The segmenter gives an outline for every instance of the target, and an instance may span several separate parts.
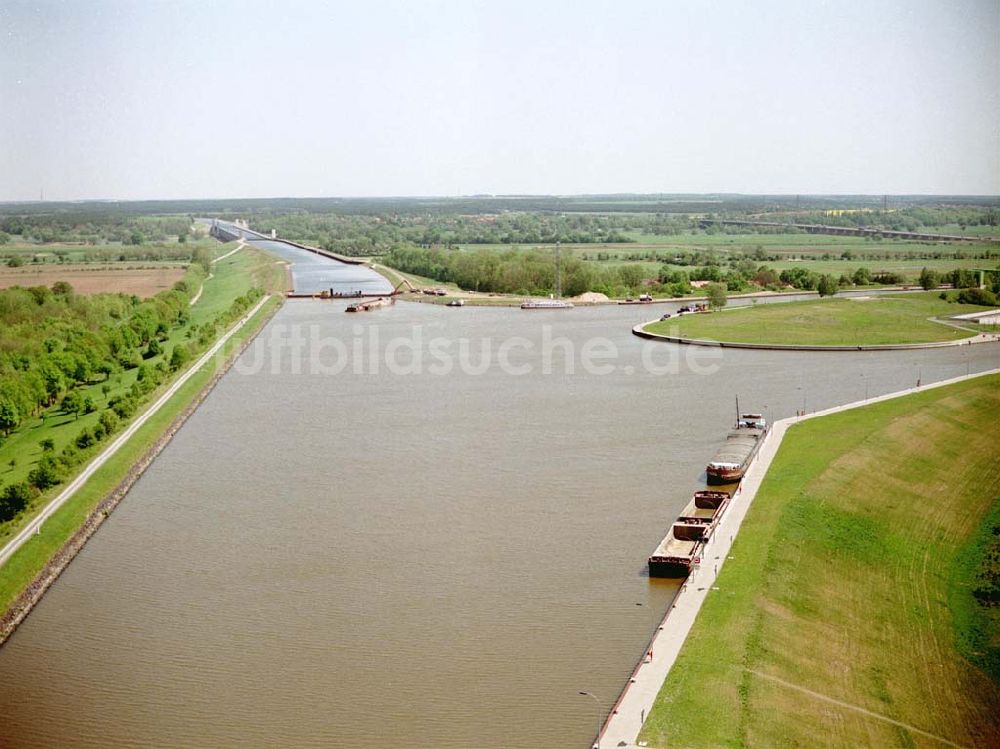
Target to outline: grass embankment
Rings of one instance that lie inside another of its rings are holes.
[[[961,329],[929,320],[933,316],[945,316],[988,309],[980,306],[951,304],[939,298],[936,292],[860,298],[825,299],[735,308],[715,313],[684,316],[647,325],[644,329],[648,332],[695,339],[762,344],[807,345],[866,345],[940,342],[971,337],[976,332],[972,327]]]
[[[990,376],[792,426],[743,524],[732,551],[651,711],[640,738],[652,747],[939,746],[939,741],[860,711],[865,710],[965,746],[1000,746],[1000,685],[961,655],[970,654],[979,664],[995,663],[1000,651],[1000,631],[972,598],[974,558],[1000,501],[1000,376]]]
[[[4,611],[41,569],[47,561],[80,525],[94,506],[121,481],[135,462],[159,437],[210,380],[226,357],[217,356],[194,376],[54,515],[46,521],[43,533],[25,544],[0,570],[0,611]],[[202,296],[192,308],[190,324],[172,332],[164,350],[185,339],[186,330],[209,320],[229,307],[235,298],[257,286],[271,292],[284,290],[285,277],[283,266],[275,263],[273,257],[261,251],[247,248],[213,266],[213,278],[206,282]],[[43,454],[40,444],[46,438],[54,440],[56,452],[74,440],[81,430],[96,423],[100,411],[74,418],[53,407],[15,431],[0,449],[0,482],[7,484],[23,480]],[[57,494],[73,476],[67,476],[63,482],[40,495],[28,510],[10,522],[0,525],[0,545],[4,544]],[[90,395],[100,406],[115,395],[128,391],[137,376],[134,368],[112,378],[110,392],[105,396],[100,383],[80,390],[83,395]],[[280,301],[280,294],[265,305],[246,326],[229,340],[223,350],[227,356],[255,332]],[[171,377],[149,396],[139,414],[172,382]],[[95,455],[106,447],[101,445],[91,449]]]

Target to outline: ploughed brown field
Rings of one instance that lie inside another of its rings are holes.
[[[51,286],[58,281],[65,281],[71,284],[76,293],[85,294],[108,292],[121,292],[145,298],[172,287],[185,274],[182,266],[143,267],[113,266],[66,265],[32,265],[15,268],[0,267],[0,289],[15,286]]]

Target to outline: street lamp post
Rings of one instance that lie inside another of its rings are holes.
[[[602,703],[597,696],[590,692],[580,690],[579,695],[592,697],[597,705],[598,709],[597,732],[595,740],[594,749],[600,749],[600,742],[602,722],[603,708]]]

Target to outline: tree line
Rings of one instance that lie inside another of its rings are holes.
[[[0,445],[14,430],[46,412],[61,412],[74,418],[101,410],[94,424],[81,430],[74,440],[57,453],[52,439],[41,441],[42,456],[23,481],[0,487],[0,522],[12,519],[45,490],[60,483],[123,423],[132,417],[153,391],[218,337],[219,332],[245,312],[263,294],[258,288],[235,300],[227,310],[201,325],[190,326],[189,302],[206,274],[203,266],[195,263],[173,288],[145,301],[123,294],[75,295],[69,284],[0,290]],[[135,369],[135,381],[127,388],[112,388],[113,375]],[[102,405],[82,391],[100,382],[105,401]],[[171,331],[187,326],[184,340],[168,347]]]
[[[175,237],[186,239],[190,232],[193,219],[189,216],[134,216],[115,213],[95,214],[59,213],[35,215],[0,214],[0,244],[4,244],[12,238],[25,242],[37,244],[62,243],[82,243],[92,245],[110,243],[137,245],[166,241]]]

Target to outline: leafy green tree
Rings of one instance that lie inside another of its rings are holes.
[[[925,290],[932,290],[938,288],[940,281],[940,277],[938,273],[925,267],[921,271],[919,278],[919,285]]]
[[[78,391],[71,389],[63,398],[61,404],[61,408],[64,413],[73,415],[77,418],[83,412],[84,404],[83,399]]]
[[[51,455],[46,454],[42,456],[35,467],[28,474],[28,483],[41,491],[62,482],[62,472],[60,466]]]
[[[211,271],[211,261],[212,259],[210,250],[204,247],[198,247],[193,254],[193,262],[197,265],[201,266],[202,270],[207,274]]]
[[[20,483],[8,485],[0,494],[0,521],[6,521],[11,519],[26,508],[32,497],[32,492],[31,488],[27,482],[20,482]]]
[[[10,400],[6,398],[0,400],[0,429],[6,435],[16,428],[20,422],[20,417],[17,406]]]
[[[99,418],[99,423],[107,434],[112,434],[117,429],[119,422],[117,415],[112,410],[107,410],[102,412]]]
[[[986,306],[995,306],[997,303],[997,297],[993,292],[987,289],[973,288],[963,288],[959,293],[956,300],[961,304],[970,304]]]
[[[96,441],[93,433],[89,428],[84,428],[76,438],[75,443],[78,448],[82,450],[92,446]]]
[[[714,309],[722,309],[727,303],[727,298],[726,287],[721,284],[713,283],[706,286],[706,294],[710,306]]]
[[[132,397],[119,397],[112,399],[109,403],[113,412],[121,419],[128,419],[134,414],[137,408],[137,403]]]
[[[41,368],[41,374],[44,384],[47,400],[47,405],[54,403],[64,388],[65,380],[63,373],[60,369],[50,362],[45,362]]]
[[[950,275],[954,288],[973,288],[979,286],[979,279],[978,274],[973,271],[965,269],[955,269]]]
[[[851,278],[854,285],[865,286],[872,284],[872,278],[870,270],[866,267],[862,266],[855,270]]]
[[[53,438],[46,438],[40,441],[39,445],[43,452],[53,452],[55,448],[55,444]]]
[[[838,290],[838,284],[836,279],[831,275],[827,274],[820,277],[817,289],[821,297],[832,296],[836,294]]]
[[[190,360],[190,353],[186,347],[182,345],[179,345],[174,347],[170,356],[169,363],[171,371],[176,371],[179,369]]]

